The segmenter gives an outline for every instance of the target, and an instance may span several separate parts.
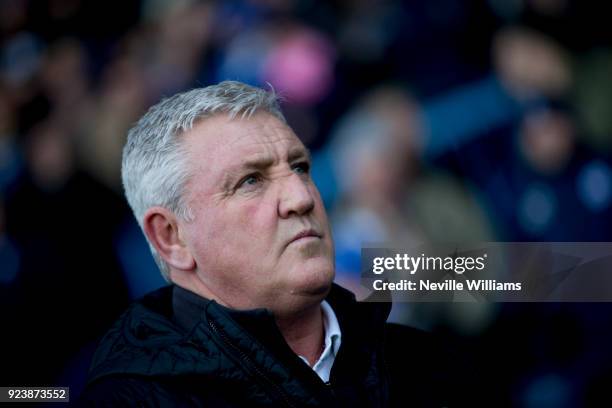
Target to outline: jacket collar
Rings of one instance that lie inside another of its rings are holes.
[[[170,287],[172,294],[172,319],[183,332],[188,333],[204,318],[207,312],[214,319],[225,320],[229,318],[236,326],[237,331],[241,333],[243,329],[258,338],[263,338],[264,343],[280,335],[272,313],[266,309],[236,310],[224,307],[216,302],[202,297],[184,288],[175,285]],[[325,300],[331,305],[337,317],[341,332],[349,334],[356,331],[363,336],[363,327],[380,328],[380,334],[388,317],[391,307],[389,299],[368,299],[363,302],[357,302],[353,293],[333,283],[332,288]]]

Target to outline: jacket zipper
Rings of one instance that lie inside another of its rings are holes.
[[[208,324],[211,329],[223,343],[237,353],[242,361],[246,363],[246,367],[251,367],[254,372],[255,372],[256,376],[263,380],[264,388],[269,389],[271,388],[274,393],[281,397],[287,407],[295,408],[284,391],[259,369],[252,359],[229,340],[226,335],[212,320],[208,320]]]
[[[336,394],[332,383],[330,378],[330,380],[324,383],[325,386],[327,390],[329,390],[330,393],[333,398],[336,398]]]

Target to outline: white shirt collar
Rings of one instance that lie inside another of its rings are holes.
[[[318,360],[312,368],[324,382],[328,382],[333,364],[341,344],[341,330],[336,316],[332,308],[327,301],[323,300],[321,304],[321,308],[323,313],[323,319],[325,335],[324,340],[324,348]],[[307,365],[308,363],[307,358],[299,356]]]

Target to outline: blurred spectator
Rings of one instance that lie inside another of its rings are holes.
[[[482,242],[492,240],[492,234],[485,215],[478,203],[458,180],[448,173],[430,168],[423,162],[423,150],[427,136],[420,105],[399,87],[389,85],[375,90],[364,98],[341,122],[331,141],[331,157],[335,158],[334,166],[340,187],[337,203],[331,215],[336,247],[337,281],[363,297],[368,293],[360,286],[361,248],[370,245],[399,245],[406,248],[415,248],[427,243],[456,242]],[[406,305],[396,304],[390,319],[427,328],[431,322],[443,320],[465,331],[477,331],[493,317],[489,305],[438,304]]]
[[[494,61],[499,76],[512,95],[519,99],[525,99],[537,97],[544,95],[551,97],[558,97],[566,92],[570,85],[571,76],[565,52],[556,43],[540,33],[525,28],[511,27],[502,30],[495,35],[493,51]]]
[[[120,193],[120,176],[121,154],[128,129],[145,108],[147,97],[146,85],[140,68],[134,60],[128,57],[119,57],[108,65],[103,73],[98,93],[83,101],[82,114],[78,117],[79,137],[76,142],[84,164],[99,180]]]

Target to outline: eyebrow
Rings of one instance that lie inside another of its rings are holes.
[[[238,173],[247,170],[257,170],[261,171],[273,165],[274,159],[269,156],[261,156],[246,160],[229,168],[223,178],[222,185],[229,187],[229,186]],[[300,159],[304,159],[310,162],[311,158],[310,150],[305,147],[297,147],[288,151],[287,160],[290,163]]]
[[[311,154],[309,149],[305,147],[297,147],[290,150],[288,156],[288,162],[292,162],[299,159],[306,159],[311,162]]]
[[[247,160],[232,168],[233,169],[256,169],[260,170],[270,166],[274,163],[274,159],[271,157],[255,157],[255,158]],[[309,150],[306,148],[297,147],[292,149],[288,152],[287,159],[288,162],[292,162],[301,159],[307,159],[309,162],[311,158]]]

